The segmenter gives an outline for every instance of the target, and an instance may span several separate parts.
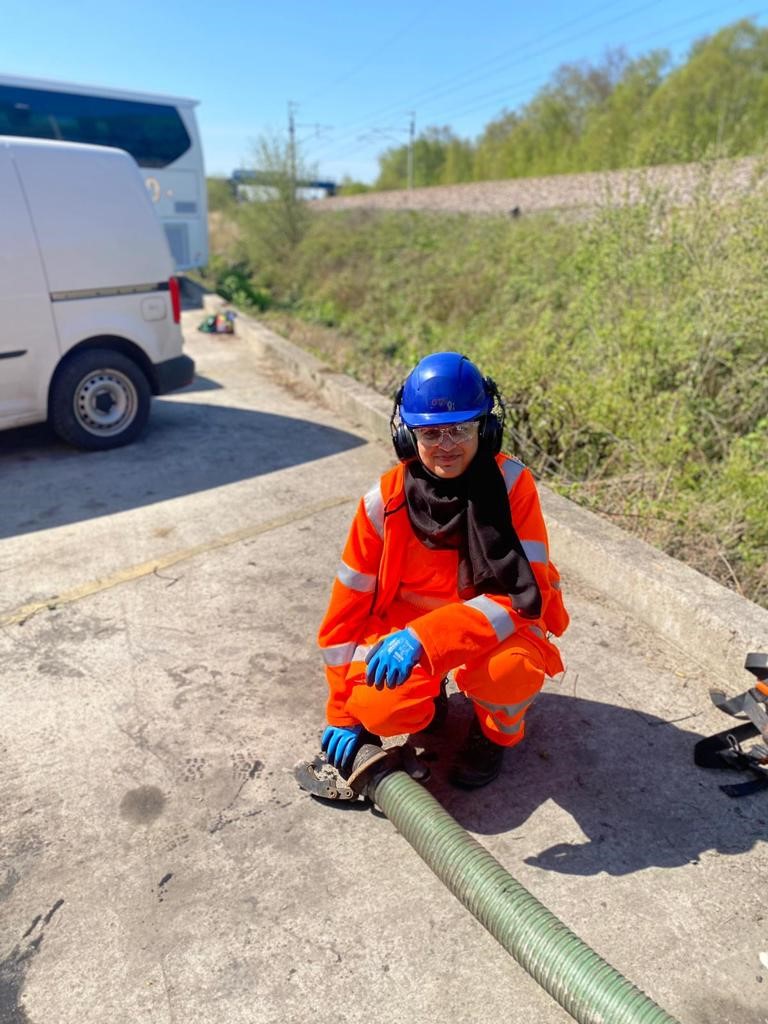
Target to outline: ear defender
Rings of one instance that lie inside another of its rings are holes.
[[[491,400],[491,407],[481,422],[479,438],[480,447],[494,456],[500,452],[503,439],[503,432],[506,413],[506,409],[495,381],[489,377],[484,377],[483,382],[486,393]],[[495,410],[494,406],[498,406],[498,412]]]
[[[402,420],[400,410],[403,394],[403,385],[400,385],[394,397],[394,403],[390,423],[390,429],[394,450],[399,460],[404,462],[417,457],[417,448],[415,438],[412,432]]]
[[[489,376],[483,379],[484,390],[491,402],[489,410],[480,420],[479,441],[479,448],[493,455],[498,454],[501,449],[506,409],[496,384]],[[390,431],[394,450],[399,460],[405,462],[418,456],[416,439],[414,433],[402,420],[401,409],[404,385],[401,385],[396,392],[390,422]]]

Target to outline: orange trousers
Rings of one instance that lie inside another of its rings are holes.
[[[522,630],[501,643],[487,655],[459,667],[454,673],[457,686],[472,702],[482,730],[486,736],[498,745],[512,748],[523,739],[525,732],[525,713],[543,685],[545,675],[542,654]],[[428,673],[418,664],[407,680],[397,688],[379,690],[365,683],[366,664],[362,661],[353,661],[346,677],[350,688],[345,707],[350,714],[372,733],[382,736],[416,733],[428,725],[434,714],[434,699],[439,692],[441,679]]]

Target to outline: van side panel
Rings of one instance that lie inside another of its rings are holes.
[[[123,295],[119,297],[103,297],[54,301],[53,310],[63,353],[84,341],[101,337],[118,337],[133,343],[145,352],[152,363],[163,362],[182,353],[183,339],[178,325],[174,323],[168,291],[149,294]]]
[[[51,294],[166,282],[173,272],[173,265],[165,236],[135,162],[125,152],[98,147],[47,146],[45,153],[37,153],[35,145],[17,146],[15,155],[41,250]]]
[[[46,281],[32,224],[9,146],[0,145],[0,428],[41,421],[46,418],[48,383],[59,358],[59,348]]]

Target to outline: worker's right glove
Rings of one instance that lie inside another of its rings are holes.
[[[326,753],[329,763],[342,772],[350,766],[360,745],[361,736],[363,729],[363,725],[347,726],[336,726],[328,725],[324,730],[321,741],[321,749]]]
[[[367,667],[366,674],[367,685],[374,685],[380,690],[386,685],[391,689],[400,685],[408,679],[423,651],[422,645],[415,633],[407,628],[395,632],[379,640],[371,649],[366,658]]]

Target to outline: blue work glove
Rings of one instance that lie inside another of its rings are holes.
[[[384,637],[373,646],[366,658],[367,667],[366,676],[367,685],[375,685],[380,691],[386,683],[388,688],[395,688],[407,680],[423,651],[422,645],[414,633],[408,629],[403,629]]]
[[[351,763],[360,744],[360,737],[363,730],[362,725],[348,726],[334,726],[328,725],[324,730],[321,741],[321,749],[326,753],[329,763],[339,770],[343,770]]]

